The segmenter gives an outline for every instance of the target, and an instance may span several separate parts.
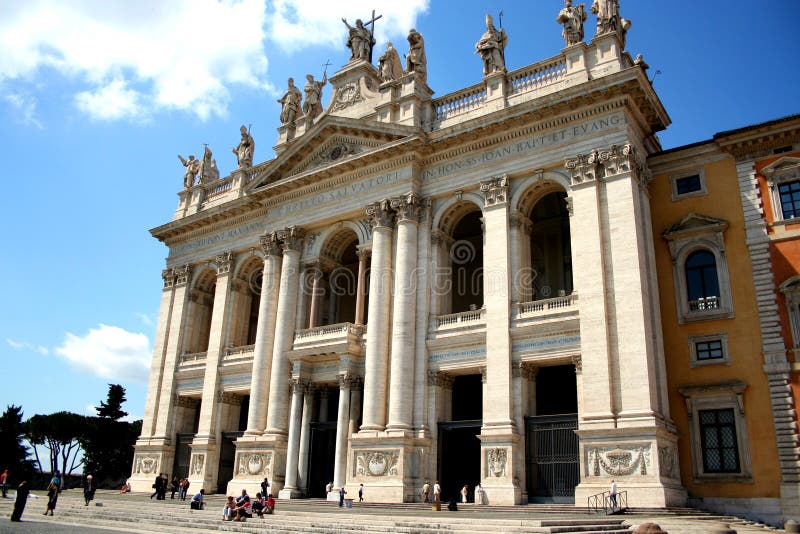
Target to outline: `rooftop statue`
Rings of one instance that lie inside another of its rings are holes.
[[[241,140],[238,146],[232,149],[232,152],[236,155],[239,168],[247,168],[252,166],[254,150],[254,140],[246,127],[243,124],[240,128],[241,136]]]
[[[411,29],[407,38],[409,45],[409,51],[406,57],[406,70],[421,76],[424,81],[427,77],[427,62],[423,36],[414,29]]]
[[[294,84],[293,78],[288,78],[287,84],[288,82],[287,90],[282,98],[277,101],[282,104],[280,116],[280,120],[282,124],[286,124],[293,123],[297,117],[300,107],[302,96],[299,90]]]
[[[494,72],[501,72],[505,70],[504,51],[508,41],[507,33],[502,29],[497,30],[494,25],[491,15],[487,14],[486,19],[487,30],[476,44],[476,51],[483,60],[483,71],[485,76]]]
[[[315,80],[313,74],[306,74],[307,81],[304,87],[305,99],[303,105],[303,111],[310,125],[315,118],[321,114],[323,109],[321,101],[322,95],[322,89],[327,82],[327,74],[324,73],[322,82]]]
[[[398,80],[403,74],[402,64],[398,53],[390,41],[386,43],[387,50],[379,57],[379,71],[381,79],[383,82]]]
[[[565,7],[558,13],[557,22],[563,25],[562,35],[565,40],[566,47],[578,44],[582,42],[584,38],[584,30],[583,25],[587,17],[583,3],[577,6],[572,6],[572,0],[565,0]]]
[[[349,34],[347,41],[347,47],[351,49],[351,54],[350,61],[362,60],[371,62],[372,54],[372,48],[376,42],[371,31],[367,29],[361,19],[357,19],[355,23],[355,27],[350,26],[344,17],[342,19],[343,23],[348,27]]]
[[[211,150],[206,146],[204,150],[204,154],[203,159],[200,163],[199,173],[200,175],[200,183],[207,183],[211,181],[219,179],[220,175],[216,163],[215,159],[213,159]]]
[[[597,23],[596,36],[602,35],[615,32],[619,34],[623,47],[625,46],[626,34],[631,25],[631,21],[620,17],[619,10],[619,0],[594,0],[591,7],[591,12],[597,15]]]
[[[189,155],[188,160],[183,158],[179,153],[178,157],[186,170],[184,177],[184,187],[187,189],[193,187],[197,175],[200,170],[200,161],[196,159],[194,155]]]

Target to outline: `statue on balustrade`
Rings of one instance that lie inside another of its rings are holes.
[[[402,65],[398,52],[394,48],[391,42],[386,42],[387,49],[379,58],[379,71],[381,80],[385,82],[397,80],[401,77],[403,72]]]
[[[362,60],[371,62],[372,54],[372,48],[375,44],[375,40],[370,30],[366,28],[361,19],[357,19],[355,28],[349,25],[345,18],[342,18],[343,23],[347,26],[349,33],[347,41],[347,47],[351,49],[351,54],[350,61]]]
[[[294,122],[300,109],[300,104],[302,96],[299,90],[294,84],[293,78],[289,78],[287,90],[282,98],[277,101],[282,104],[280,116],[280,120],[282,124],[288,124]]]
[[[178,157],[186,169],[184,177],[184,187],[188,189],[194,186],[195,179],[200,170],[200,161],[196,159],[194,155],[190,155],[188,159],[184,159],[179,153]]]
[[[476,51],[483,60],[483,69],[484,75],[488,75],[492,73],[505,71],[504,50],[508,41],[507,33],[501,28],[499,31],[495,27],[491,16],[487,13],[486,18],[487,30],[476,44]]]
[[[565,7],[558,13],[557,22],[563,25],[562,35],[565,41],[567,47],[581,43],[584,38],[584,22],[588,18],[583,4],[576,6],[572,6],[572,0],[565,0]]]
[[[617,32],[618,33],[623,46],[625,46],[626,34],[631,25],[631,21],[620,17],[619,10],[619,0],[594,0],[590,9],[592,13],[597,15],[597,23],[596,36]]]
[[[409,51],[406,57],[406,72],[412,72],[421,77],[423,81],[426,81],[427,73],[427,62],[423,37],[416,29],[411,29],[407,38],[409,45]]]
[[[249,131],[243,124],[240,129],[241,135],[241,140],[238,146],[232,149],[232,152],[236,155],[239,168],[247,168],[252,166],[254,150],[254,140]]]
[[[213,160],[211,150],[206,146],[204,150],[204,154],[203,159],[200,163],[199,176],[200,174],[200,183],[204,184],[214,180],[219,179],[220,175],[214,158]]]
[[[325,71],[322,82],[315,80],[313,74],[306,74],[307,81],[304,87],[305,99],[303,105],[303,112],[307,118],[308,123],[307,127],[311,125],[314,119],[322,113],[323,109],[321,101],[322,95],[322,89],[327,82],[327,75]]]

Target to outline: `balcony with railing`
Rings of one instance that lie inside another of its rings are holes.
[[[431,317],[429,325],[429,338],[434,339],[474,333],[481,333],[485,332],[486,324],[486,308],[474,308],[467,311],[435,316]]]
[[[573,294],[560,296],[554,298],[538,300],[514,304],[512,307],[512,326],[519,327],[572,319],[577,319],[578,313],[578,293],[571,293]]]
[[[366,325],[362,325],[347,322],[299,330],[295,331],[294,342],[294,352],[301,351],[308,354],[332,352],[358,352],[366,331]]]
[[[719,296],[710,296],[706,297],[702,297],[698,299],[689,301],[689,312],[697,312],[713,310],[718,310],[721,306],[721,302]]]
[[[229,364],[244,363],[251,362],[253,358],[255,345],[251,344],[252,345],[246,345],[226,348],[223,358],[223,365]]]
[[[200,367],[204,367],[207,357],[207,352],[197,352],[195,353],[185,353],[180,355],[178,359],[178,369],[186,369]]]

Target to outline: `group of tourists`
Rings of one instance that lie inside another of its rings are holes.
[[[251,500],[245,489],[243,489],[241,495],[235,499],[233,496],[228,496],[227,501],[223,509],[223,521],[243,521],[256,515],[261,518],[265,514],[272,514],[275,508],[275,500],[270,493],[266,497],[260,492],[256,493],[255,498]]]
[[[175,499],[176,492],[180,500],[185,501],[188,494],[190,483],[188,477],[179,478],[175,475],[170,482],[166,473],[161,473],[156,477],[152,487],[154,491],[150,496],[151,500],[154,496],[158,500],[165,500],[168,490],[171,495],[171,499]]]

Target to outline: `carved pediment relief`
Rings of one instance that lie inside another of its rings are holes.
[[[712,217],[694,213],[690,213],[664,231],[662,235],[668,240],[671,240],[693,234],[712,233],[723,232],[728,226],[728,222],[724,220]]]

